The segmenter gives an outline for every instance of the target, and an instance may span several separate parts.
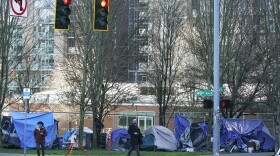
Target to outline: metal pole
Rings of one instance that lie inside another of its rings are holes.
[[[24,124],[24,156],[26,156],[26,126],[27,122],[26,124],[27,121],[26,117],[27,119],[27,107],[28,103],[27,105],[28,100],[24,100],[25,115]]]
[[[214,0],[214,102],[213,121],[214,125],[213,140],[213,155],[215,156],[219,156],[220,148],[220,130],[219,117],[220,113],[219,108],[220,95],[219,91],[220,83],[220,70],[219,53],[220,55],[219,46],[219,35],[220,37],[219,31],[220,27],[219,26],[219,0]]]

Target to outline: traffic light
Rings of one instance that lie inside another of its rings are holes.
[[[108,31],[108,22],[107,18],[109,11],[109,0],[94,0],[94,20],[93,25],[94,31]]]
[[[221,108],[230,108],[231,107],[231,103],[229,99],[225,99],[227,100],[221,100],[220,105]]]
[[[72,1],[73,0],[56,0],[55,13],[55,29],[62,30],[69,30],[70,19],[69,16],[71,14],[70,5]]]
[[[212,109],[213,107],[213,101],[209,99],[204,99],[203,104],[203,108],[208,109]]]

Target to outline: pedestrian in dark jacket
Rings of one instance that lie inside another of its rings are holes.
[[[41,145],[42,152],[42,156],[46,155],[45,154],[44,152],[45,140],[46,135],[47,137],[47,132],[45,128],[44,127],[44,123],[41,121],[40,120],[37,124],[37,128],[34,131],[34,136],[36,144],[37,155],[40,156],[40,147]]]
[[[139,128],[138,129],[137,120],[135,119],[133,119],[132,123],[129,127],[128,132],[130,135],[130,147],[128,152],[128,156],[130,156],[131,153],[134,148],[137,154],[137,156],[140,156],[139,145],[140,145],[142,141],[141,138],[142,140],[142,135]]]

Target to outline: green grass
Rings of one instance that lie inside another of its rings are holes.
[[[166,152],[154,151],[150,152],[146,151],[141,151],[141,155],[146,156],[194,156],[205,155],[209,155],[212,153],[208,152]],[[88,152],[89,156],[126,156],[127,152],[120,151],[116,151],[98,150],[88,150]],[[67,150],[46,150],[46,155],[65,155],[67,152]],[[12,149],[0,148],[0,152],[3,153],[22,153],[25,152],[21,149]],[[73,150],[72,155],[86,155],[80,150]],[[36,154],[36,150],[27,150],[26,154]],[[136,155],[135,151],[133,151],[131,156],[136,156]]]

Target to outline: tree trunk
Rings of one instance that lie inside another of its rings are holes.
[[[0,127],[0,137],[1,135],[0,140],[0,148],[2,145],[2,141],[3,143],[2,138],[2,134],[3,136],[2,131],[2,124]],[[2,123],[2,109],[0,109],[0,123]]]
[[[78,140],[79,138],[79,142],[82,146],[83,140],[83,136],[84,122],[85,111],[84,110],[84,104],[81,104],[80,107],[80,114],[79,129],[79,135]]]
[[[165,126],[164,119],[164,115],[162,103],[159,103],[159,125],[164,126]]]
[[[83,68],[84,66],[83,75],[82,86],[81,91],[80,108],[80,114],[79,131],[79,143],[83,144],[83,134],[84,122],[85,110],[85,106],[86,92],[87,76],[87,68],[86,70],[88,61],[88,55],[86,54],[85,60],[83,62]]]
[[[211,142],[212,132],[213,118],[213,109],[209,109],[208,114],[209,112],[208,118],[209,116],[208,123],[207,133],[206,144],[206,149],[207,151],[211,151],[212,150],[211,147]]]
[[[97,132],[96,121],[95,122],[97,113],[96,109],[97,108],[93,106],[92,109],[93,109],[92,114],[93,119],[92,120],[93,128],[92,126],[93,132],[93,149],[98,149],[98,140],[97,142],[99,135],[100,134],[96,134],[99,132]]]

